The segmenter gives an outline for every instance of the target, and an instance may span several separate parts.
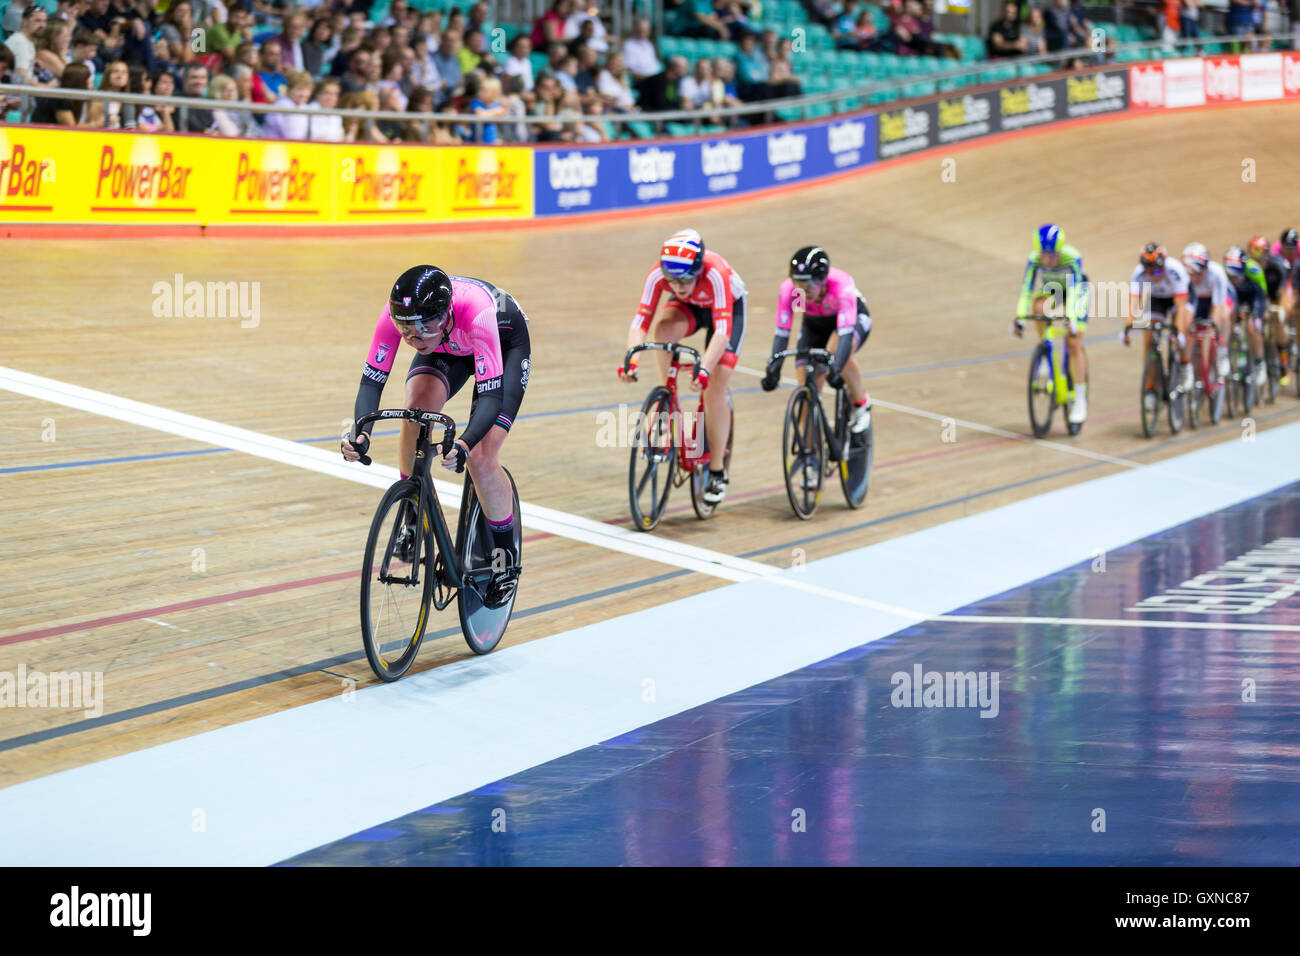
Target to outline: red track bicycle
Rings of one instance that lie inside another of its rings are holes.
[[[640,531],[649,531],[656,527],[663,515],[671,488],[689,481],[692,504],[698,518],[704,520],[713,515],[717,505],[703,501],[711,457],[704,428],[704,409],[703,392],[693,418],[688,422],[684,420],[677,393],[678,371],[690,363],[692,381],[699,373],[701,357],[697,350],[675,343],[656,343],[637,346],[627,352],[624,362],[624,375],[636,378],[630,362],[638,352],[663,351],[670,353],[671,362],[666,385],[655,385],[642,406],[631,451],[629,473],[629,499],[633,526]],[[728,406],[732,425],[723,458],[723,470],[728,471],[734,435],[734,408],[728,392]]]
[[[1188,402],[1188,420],[1192,428],[1198,428],[1201,403],[1207,404],[1212,424],[1218,424],[1222,417],[1227,393],[1227,383],[1219,370],[1220,347],[1217,330],[1212,323],[1198,323],[1193,326],[1193,366],[1195,371],[1194,386]]]

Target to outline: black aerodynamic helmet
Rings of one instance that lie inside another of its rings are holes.
[[[789,274],[791,278],[802,280],[824,281],[829,274],[830,262],[828,255],[821,247],[813,246],[806,246],[797,251],[790,259]]]
[[[399,324],[416,324],[422,332],[445,331],[450,322],[452,299],[452,284],[448,275],[439,268],[429,265],[419,265],[406,270],[395,282],[390,293],[389,306],[390,317]]]

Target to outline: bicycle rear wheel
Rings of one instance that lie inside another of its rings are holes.
[[[1244,416],[1248,413],[1250,405],[1248,383],[1251,371],[1249,354],[1243,336],[1235,328],[1229,340],[1228,351],[1230,369],[1227,384],[1227,396],[1228,412],[1231,417]]]
[[[472,482],[467,479],[461,507],[462,517],[457,545],[462,573],[466,585],[459,590],[458,610],[466,643],[475,654],[488,654],[498,645],[510,620],[517,594],[517,589],[505,604],[496,608],[487,607],[482,600],[494,571],[495,543]],[[513,532],[514,547],[522,568],[522,530],[519,497],[512,475],[504,469],[512,487],[514,525]]]
[[[702,497],[708,481],[709,465],[695,464],[690,477],[690,492],[692,505],[698,518],[705,521],[715,513],[717,505],[703,501]],[[734,407],[728,391],[728,412],[730,419],[727,444],[723,457],[723,472],[729,475],[729,464],[734,438]],[[704,425],[704,419],[698,418],[694,426],[697,430],[697,440],[701,442],[704,450],[708,452],[707,433],[699,434]]]
[[[416,481],[406,479],[391,486],[382,498],[371,525],[365,550],[360,600],[361,624],[364,648],[373,671],[381,680],[393,682],[404,675],[414,661],[427,626],[430,597],[434,581],[434,543],[430,515],[421,505]]]
[[[853,434],[848,430],[848,421],[853,411],[847,391],[842,388],[837,391],[836,435],[844,452],[844,458],[837,464],[842,488],[847,503],[852,510],[862,507],[866,501],[874,447],[873,434],[874,423],[861,433]]]
[[[1203,385],[1198,365],[1199,361],[1199,346],[1193,341],[1193,384],[1191,392],[1186,393],[1186,408],[1188,425],[1194,430],[1199,427],[1200,411],[1200,406],[1203,395]]]
[[[1168,392],[1167,400],[1169,425],[1173,434],[1178,434],[1182,429],[1186,419],[1187,395],[1181,388],[1181,368],[1177,355],[1177,351],[1171,345],[1167,363],[1167,373],[1166,384]]]
[[[798,518],[807,520],[815,512],[823,480],[826,450],[821,407],[814,397],[813,386],[806,384],[795,389],[788,403],[784,424],[782,454],[785,485],[791,506]]]
[[[1270,335],[1265,345],[1265,363],[1267,371],[1267,382],[1264,388],[1264,400],[1269,404],[1275,403],[1279,387],[1280,368],[1278,350]]]
[[[1160,403],[1163,398],[1161,365],[1158,351],[1153,347],[1148,353],[1146,362],[1144,366],[1140,399],[1141,419],[1144,437],[1154,437],[1158,423]]]
[[[1028,383],[1028,401],[1031,426],[1034,437],[1041,438],[1048,433],[1056,406],[1054,377],[1051,365],[1050,348],[1046,341],[1040,341],[1032,355]]]
[[[649,531],[656,527],[663,515],[672,485],[677,454],[675,444],[671,394],[666,386],[660,385],[652,390],[642,406],[631,451],[629,470],[629,498],[633,527],[641,531]]]
[[[1211,354],[1209,361],[1209,371],[1210,385],[1212,392],[1207,398],[1211,422],[1216,425],[1222,420],[1228,388],[1228,384],[1220,372],[1220,350],[1217,342],[1212,341]]]

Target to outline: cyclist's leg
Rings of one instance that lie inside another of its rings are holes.
[[[472,360],[440,353],[428,355],[416,355],[410,367],[405,384],[405,407],[440,412],[448,399],[461,387],[472,371]],[[398,469],[403,476],[412,475],[419,426],[411,422],[403,422],[399,438]]]
[[[741,296],[733,305],[733,315],[727,348],[712,375],[708,386],[703,393],[705,412],[705,427],[711,453],[710,470],[716,473],[722,471],[722,457],[730,435],[731,417],[727,400],[728,388],[745,334],[745,297]],[[713,335],[711,326],[709,338]]]
[[[860,367],[856,360],[856,353],[862,348],[870,334],[872,321],[864,300],[860,298],[857,319],[853,332],[854,342],[849,359],[845,366],[843,376],[851,399],[854,405],[866,405],[868,401]]]
[[[525,337],[522,343],[507,350],[503,356],[502,405],[496,423],[476,445],[468,457],[467,466],[484,513],[490,522],[497,524],[509,521],[513,514],[513,497],[510,482],[499,460],[500,452],[521,405],[526,389],[531,362],[529,342]]]
[[[697,328],[696,318],[689,305],[671,297],[661,305],[654,318],[651,341],[661,343],[675,343],[692,334]],[[660,381],[666,383],[670,360],[669,353],[656,351],[655,355],[660,371]]]
[[[1174,330],[1177,338],[1179,357],[1179,378],[1175,379],[1175,384],[1183,385],[1184,390],[1190,391],[1192,382],[1192,367],[1191,360],[1192,352],[1191,329],[1193,320],[1191,314],[1182,310],[1172,309]]]

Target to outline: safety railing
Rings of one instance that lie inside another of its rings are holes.
[[[877,79],[837,90],[753,102],[736,106],[653,112],[585,114],[580,116],[556,115],[483,116],[457,113],[428,113],[287,106],[189,97],[165,97],[86,90],[0,84],[0,94],[17,95],[23,99],[22,115],[27,118],[37,97],[82,101],[98,100],[145,106],[171,106],[177,108],[177,129],[182,131],[190,110],[302,115],[317,118],[330,115],[372,123],[386,121],[421,124],[427,139],[433,123],[464,126],[495,125],[502,127],[515,125],[574,127],[599,123],[616,124],[649,123],[659,132],[666,123],[690,124],[697,133],[701,126],[753,117],[764,119],[777,115],[787,120],[807,119],[822,105],[850,102],[854,108],[879,104],[870,100],[881,93],[890,100],[903,99],[902,90],[915,84],[935,84],[935,93],[958,92],[980,75],[1015,66],[1016,76],[1031,80],[1038,74],[1021,72],[1021,66],[1057,66],[1083,60],[1082,68],[1104,65],[1124,66],[1130,55],[1152,50],[1166,56],[1161,40],[1116,45],[1102,50],[1082,48],[1036,56],[987,60],[929,73]],[[1190,55],[1209,46],[1243,45],[1239,38],[1218,36],[1179,41],[1176,47]],[[1294,38],[1288,35],[1265,35],[1255,38],[1259,49],[1290,48]]]

